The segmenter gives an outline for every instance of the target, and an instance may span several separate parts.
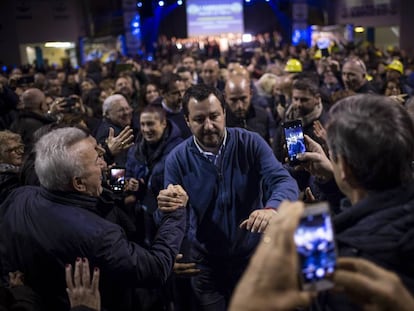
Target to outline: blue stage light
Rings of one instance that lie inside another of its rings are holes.
[[[164,0],[163,2],[162,0],[158,2],[158,5],[161,7],[165,6],[164,5]]]

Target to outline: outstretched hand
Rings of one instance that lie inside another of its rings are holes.
[[[262,233],[267,227],[269,223],[273,216],[274,216],[278,213],[273,209],[259,209],[261,210],[256,210],[252,212],[249,216],[249,218],[245,220],[241,223],[239,227],[250,231],[253,233]]]
[[[196,268],[196,263],[191,262],[183,263],[178,261],[183,259],[183,254],[178,254],[176,257],[174,264],[173,271],[177,276],[184,277],[189,277],[194,276],[200,273],[200,269]]]
[[[114,136],[114,129],[110,126],[109,131],[108,137],[106,141],[107,146],[111,153],[114,156],[118,154],[124,150],[126,150],[132,146],[134,141],[133,130],[129,127],[131,126],[127,126],[116,136]]]
[[[279,214],[272,218],[247,268],[238,284],[231,301],[229,311],[245,310],[249,311],[272,310],[293,310],[299,307],[305,307],[311,303],[312,293],[301,291],[299,287],[297,273],[299,269],[296,247],[294,241],[294,233],[298,224],[304,208],[303,202],[288,202],[284,201],[280,206],[278,210]]]
[[[75,263],[75,270],[72,277],[72,267],[69,263],[65,268],[66,277],[67,291],[71,307],[81,306],[82,305],[90,308],[94,310],[100,311],[101,307],[100,295],[99,288],[99,281],[100,273],[98,268],[94,269],[92,280],[91,281],[90,274],[89,263],[87,258],[82,259],[78,258]]]

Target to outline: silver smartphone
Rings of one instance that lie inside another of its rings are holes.
[[[335,272],[337,253],[334,238],[334,234],[330,212],[328,203],[323,203],[308,205],[305,209],[304,214],[301,218],[299,225],[294,235],[294,239],[296,245],[300,263],[300,277],[303,290],[319,291],[326,290],[333,287],[333,283],[329,277]]]

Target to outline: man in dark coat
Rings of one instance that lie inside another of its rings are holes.
[[[249,79],[238,75],[234,75],[227,80],[225,88],[226,110],[226,123],[228,127],[237,127],[244,128],[251,131],[256,132],[270,145],[272,145],[275,131],[275,122],[272,116],[263,108],[252,104],[252,94],[251,85]]]
[[[23,108],[19,113],[17,117],[11,125],[10,128],[13,132],[20,134],[27,149],[30,146],[32,142],[32,136],[35,131],[41,127],[48,124],[52,123],[56,121],[56,119],[47,114],[48,108],[46,101],[45,95],[41,90],[34,88],[30,88],[23,93],[21,97]]]
[[[133,144],[134,135],[134,130],[132,127],[132,109],[124,96],[119,94],[114,94],[105,99],[102,109],[103,115],[103,119],[97,130],[95,137],[98,143],[102,145],[106,151],[105,157],[107,162],[111,165],[114,161],[119,166],[125,166],[128,148]]]
[[[412,171],[412,161],[414,157],[414,123],[403,106],[395,104],[392,99],[376,95],[362,94],[343,99],[330,109],[330,121],[327,126],[327,142],[329,147],[330,161],[314,141],[307,140],[311,152],[299,156],[307,168],[326,184],[334,179],[338,187],[346,196],[352,205],[341,212],[333,219],[339,255],[344,256],[362,257],[398,274],[406,287],[414,294],[414,270],[413,266],[414,256],[414,189]],[[330,293],[321,296],[319,303],[323,310],[360,310],[341,295]]]
[[[170,213],[163,212],[158,234],[151,248],[147,250],[127,240],[124,232],[118,225],[111,223],[96,214],[97,200],[102,191],[101,178],[101,164],[103,160],[97,152],[98,148],[95,139],[78,128],[64,128],[55,130],[43,136],[36,144],[35,169],[42,187],[26,186],[15,190],[6,200],[0,208],[0,252],[3,274],[18,270],[24,273],[26,285],[32,288],[42,299],[45,306],[44,310],[69,310],[69,305],[65,290],[64,268],[66,264],[75,262],[77,258],[88,258],[92,266],[100,269],[102,276],[101,280],[102,306],[104,310],[136,310],[139,306],[134,305],[130,295],[134,288],[163,284],[169,276],[184,234],[185,222],[185,210],[179,207]],[[182,193],[178,197],[182,198],[176,206],[186,205],[186,195]]]

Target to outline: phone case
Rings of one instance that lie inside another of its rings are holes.
[[[309,205],[305,210],[295,234],[295,241],[300,262],[300,277],[303,290],[321,291],[331,288],[333,284],[329,277],[335,271],[337,254],[334,238],[334,232],[328,203],[323,202],[317,204]]]

